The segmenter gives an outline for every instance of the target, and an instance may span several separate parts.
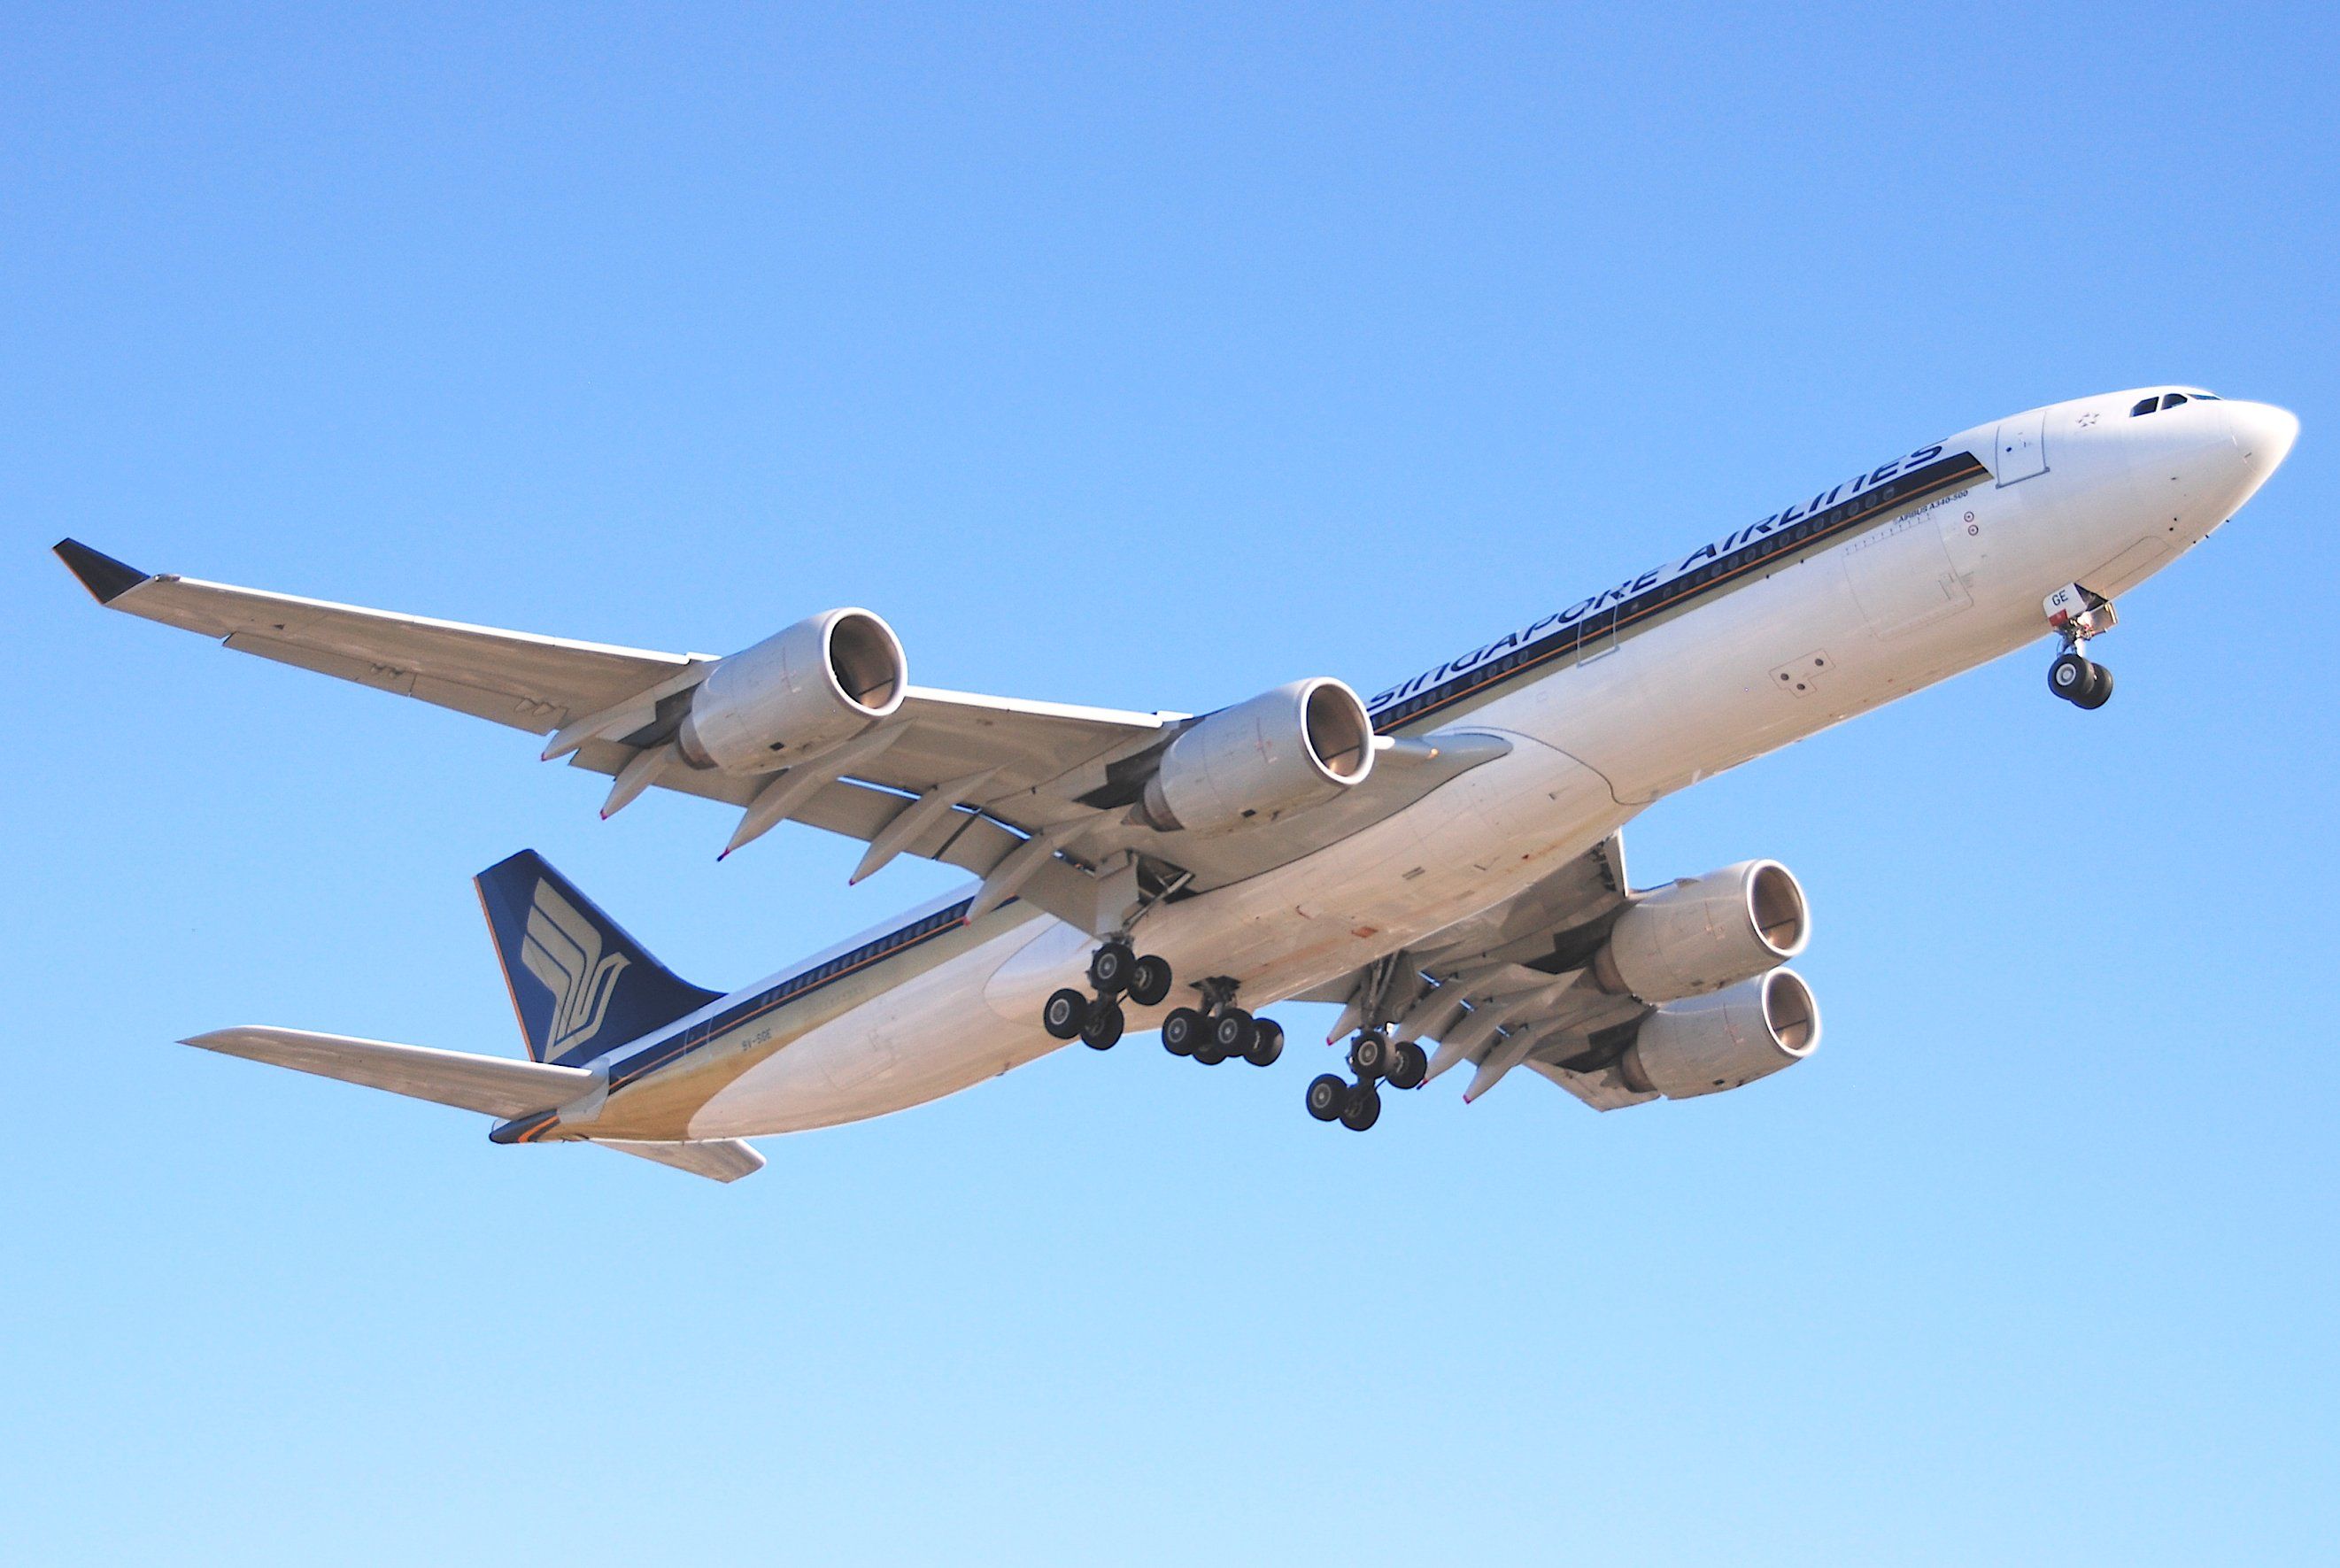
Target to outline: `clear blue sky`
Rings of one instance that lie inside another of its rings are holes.
[[[14,1562],[2305,1562],[2339,1531],[2334,719],[2340,421],[2334,26],[2325,7],[1963,6],[1937,15],[1498,8],[537,9],[13,9],[0,98],[0,463],[15,757],[2,781],[10,1117],[0,1152],[0,1556]],[[2294,460],[2238,523],[2122,605],[2117,700],[2091,717],[2048,698],[2041,647],[1662,803],[1628,833],[1642,883],[1769,853],[1807,881],[1828,1040],[1812,1063],[1740,1094],[1600,1117],[1531,1079],[1466,1108],[1445,1079],[1358,1138],[1304,1117],[1322,1010],[1286,1008],[1296,1043],[1272,1073],[1076,1049],[937,1107],[767,1146],[768,1170],[728,1190],[592,1150],[491,1148],[481,1119],[175,1047],[197,1029],[266,1021],[500,1052],[520,1048],[466,878],[521,846],[541,849],[689,976],[736,986],[948,884],[919,865],[845,889],[858,846],[789,829],[718,867],[729,813],[655,798],[601,825],[597,780],[536,762],[529,738],[253,660],[94,609],[45,551],[67,531],[148,568],[618,642],[724,651],[836,602],[881,609],[929,684],[1136,707],[1203,708],[1320,671],[1372,690],[1919,441],[2043,401],[2168,379],[2290,405],[2306,427]]]

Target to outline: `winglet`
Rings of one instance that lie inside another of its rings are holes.
[[[129,590],[148,580],[149,575],[67,537],[53,547],[54,551],[100,604],[108,604]]]

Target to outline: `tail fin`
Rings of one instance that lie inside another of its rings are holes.
[[[479,874],[474,879],[531,1059],[559,1063],[583,1060],[691,1013],[721,995],[682,981],[640,947],[572,884],[533,850],[524,850]]]

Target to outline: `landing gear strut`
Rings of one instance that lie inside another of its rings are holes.
[[[1199,982],[1196,988],[1202,993],[1203,1007],[1178,1007],[1166,1016],[1160,1029],[1165,1047],[1173,1055],[1189,1057],[1206,1066],[1215,1066],[1237,1056],[1257,1067],[1269,1067],[1281,1057],[1284,1037],[1283,1027],[1271,1018],[1258,1017],[1234,1005],[1238,983],[1224,976]]]
[[[1121,1038],[1125,1020],[1118,998],[1125,995],[1139,1006],[1151,1007],[1165,999],[1172,987],[1172,969],[1166,961],[1154,955],[1139,956],[1125,939],[1115,936],[1105,941],[1092,957],[1087,971],[1095,996],[1069,987],[1053,993],[1043,1008],[1043,1027],[1055,1038],[1067,1041],[1077,1037],[1096,1050],[1108,1049]]]
[[[2052,628],[2060,635],[2063,650],[2051,663],[2047,680],[2050,690],[2056,695],[2084,710],[2100,709],[2111,697],[2115,684],[2111,670],[2088,660],[2083,651],[2086,641],[2113,628],[2117,619],[2110,601],[2074,582],[2049,595],[2043,607]]]

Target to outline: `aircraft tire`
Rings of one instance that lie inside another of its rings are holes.
[[[1353,1131],[1362,1132],[1370,1128],[1377,1122],[1381,1108],[1380,1095],[1370,1083],[1358,1085],[1349,1090],[1338,1116],[1344,1126]]]
[[[1420,1087],[1427,1077],[1428,1056],[1419,1045],[1410,1041],[1398,1044],[1394,1048],[1396,1058],[1386,1079],[1393,1087],[1402,1090],[1413,1090]]]
[[[1092,1006],[1090,999],[1084,992],[1067,987],[1054,992],[1044,1007],[1043,1018],[1044,1027],[1050,1036],[1057,1039],[1067,1041],[1081,1036]]]
[[[1324,1074],[1313,1080],[1306,1090],[1306,1104],[1310,1116],[1321,1122],[1331,1122],[1341,1118],[1349,1095],[1350,1084],[1335,1074]]]
[[[1191,1008],[1180,1007],[1172,1010],[1164,1019],[1160,1032],[1165,1049],[1174,1056],[1191,1057],[1205,1036],[1205,1021],[1201,1014]]]
[[[1121,1037],[1125,1025],[1121,1007],[1109,1000],[1104,1000],[1093,1007],[1080,1032],[1081,1039],[1094,1050],[1110,1049]]]
[[[2102,708],[2109,700],[2114,690],[2114,678],[2109,669],[2101,665],[2091,665],[2092,680],[2087,693],[2073,700],[2082,710],[2092,710]]]
[[[1130,979],[1128,996],[1141,1007],[1153,1007],[1166,999],[1174,982],[1173,971],[1167,961],[1156,956],[1147,955],[1137,959]]]
[[[1109,940],[1096,950],[1088,967],[1088,978],[1101,997],[1117,995],[1130,987],[1138,959],[1127,943]]]
[[[2091,689],[2095,666],[2077,652],[2066,652],[2057,656],[2051,663],[2048,678],[2049,689],[2056,695],[2077,705],[2085,706],[2084,699]]]
[[[1271,1066],[1280,1057],[1284,1044],[1284,1033],[1281,1026],[1271,1019],[1255,1019],[1253,1043],[1242,1053],[1250,1065],[1263,1068]]]

